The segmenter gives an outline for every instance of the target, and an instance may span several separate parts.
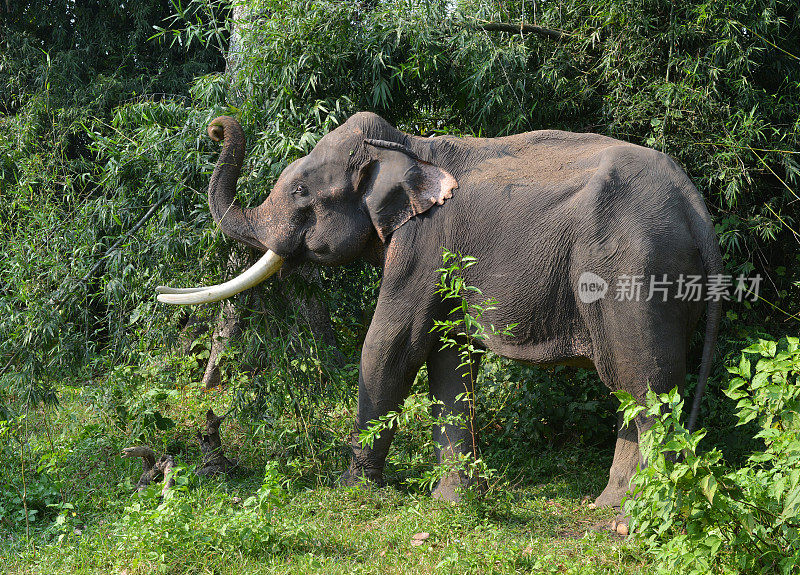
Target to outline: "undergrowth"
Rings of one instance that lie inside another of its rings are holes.
[[[644,411],[656,419],[642,442],[642,452],[649,465],[635,474],[636,495],[627,501],[626,508],[633,516],[635,528],[661,572],[699,574],[712,573],[797,573],[800,569],[800,339],[788,336],[778,342],[762,340],[744,349],[739,363],[728,368],[733,377],[724,393],[737,402],[738,425],[757,422],[758,430],[755,437],[761,444],[740,467],[731,465],[716,447],[704,452],[698,447],[706,432],[702,429],[690,435],[680,420],[683,402],[676,390],[660,396],[650,392],[646,407],[636,405],[630,396],[623,398],[626,422]]]

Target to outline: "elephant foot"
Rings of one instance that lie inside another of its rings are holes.
[[[352,450],[352,455],[349,467],[340,477],[338,483],[341,486],[355,486],[367,483],[373,484],[379,487],[385,486],[383,474],[385,455],[381,456],[375,450],[361,446],[358,440],[359,432],[356,430],[351,433],[350,438],[350,446]]]
[[[463,491],[465,483],[458,473],[453,473],[441,479],[431,493],[433,499],[452,502],[456,503],[461,501],[463,497]]]
[[[366,468],[356,465],[355,461],[351,461],[349,468],[339,477],[338,484],[345,487],[362,485],[366,483],[373,484],[379,487],[385,486],[385,482],[383,478],[383,472],[382,468]]]
[[[621,508],[622,499],[628,492],[628,487],[623,487],[609,483],[609,484],[590,506],[592,508],[612,507]]]
[[[454,471],[441,479],[431,493],[432,498],[445,501],[454,502],[460,502],[464,497],[465,492],[469,489],[474,489],[481,493],[485,492],[489,488],[482,479],[477,480],[467,477],[462,473]]]
[[[621,512],[621,505],[622,499],[629,491],[617,485],[615,486],[610,482],[606,488],[589,507],[592,509],[603,507],[612,507]],[[630,516],[620,513],[612,520],[610,526],[611,530],[622,536],[626,536],[629,534]]]

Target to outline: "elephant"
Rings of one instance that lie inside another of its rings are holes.
[[[474,455],[473,419],[463,392],[472,393],[471,367],[462,365],[456,349],[441,347],[433,321],[447,319],[453,305],[437,293],[443,248],[478,259],[465,273],[465,281],[498,303],[482,317],[488,324],[514,327],[510,333],[492,333],[479,345],[501,356],[534,365],[566,364],[594,368],[609,390],[625,390],[642,404],[649,388],[660,394],[685,383],[688,344],[703,311],[707,311],[704,343],[692,419],[710,371],[722,302],[708,297],[686,298],[680,291],[680,277],[718,277],[723,270],[718,241],[705,201],[682,169],[665,153],[597,134],[544,130],[496,138],[422,137],[404,133],[374,113],[359,112],[321,138],[310,153],[287,166],[262,205],[245,209],[234,197],[245,154],[244,131],[234,118],[218,117],[207,127],[210,138],[224,142],[208,188],[210,211],[223,233],[266,254],[242,275],[221,285],[193,288],[158,287],[161,303],[189,304],[219,301],[304,261],[337,266],[360,258],[382,268],[382,280],[374,314],[363,345],[358,376],[358,410],[350,440],[353,452],[343,483],[371,480],[380,484],[394,430],[386,430],[371,446],[359,443],[359,434],[372,421],[401,406],[419,369],[426,363],[434,411],[464,416],[469,424],[433,430],[440,462],[461,454]],[[642,458],[637,441],[654,420],[643,414],[626,426],[620,422],[608,483],[594,504],[618,507]],[[636,277],[663,280],[661,294],[655,297],[612,297],[607,283]],[[455,502],[468,479],[456,471],[438,481],[432,496]]]

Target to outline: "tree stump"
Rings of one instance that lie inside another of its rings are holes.
[[[232,472],[238,466],[238,462],[230,460],[224,456],[219,432],[219,428],[225,416],[217,416],[210,408],[206,414],[206,433],[197,432],[197,437],[201,449],[203,460],[195,471],[198,476],[206,476]]]
[[[202,454],[202,463],[196,467],[195,473],[199,476],[206,476],[232,473],[238,466],[238,462],[225,457],[223,451],[219,428],[225,416],[217,416],[210,408],[206,414],[206,424],[205,433],[198,432],[197,436]],[[156,460],[155,452],[148,446],[135,446],[122,449],[121,457],[140,457],[142,461],[142,473],[136,485],[136,489],[139,493],[152,483],[160,482],[165,479],[161,494],[162,498],[175,484],[174,475],[175,461],[173,455],[165,454]]]

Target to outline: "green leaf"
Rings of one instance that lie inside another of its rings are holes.
[[[749,379],[751,376],[751,364],[749,359],[746,354],[743,353],[739,365],[739,369],[738,371],[742,378]]]
[[[753,390],[758,389],[769,383],[770,372],[764,371],[758,371],[752,380],[750,386]]]
[[[760,452],[755,452],[749,456],[748,461],[756,463],[761,463],[765,462],[770,461],[774,459],[774,455],[768,453]]]
[[[721,538],[715,535],[707,535],[704,540],[704,542],[712,556],[716,554],[721,546],[722,542]]]
[[[713,505],[714,501],[714,497],[717,491],[717,483],[716,479],[712,474],[708,474],[701,479],[699,483],[701,489],[710,504]]]
[[[170,429],[176,425],[174,421],[171,418],[163,416],[159,411],[155,411],[153,414],[156,427],[160,430],[164,431]]]
[[[794,485],[785,496],[783,510],[780,515],[779,520],[783,522],[797,519],[800,514],[800,485]]]

